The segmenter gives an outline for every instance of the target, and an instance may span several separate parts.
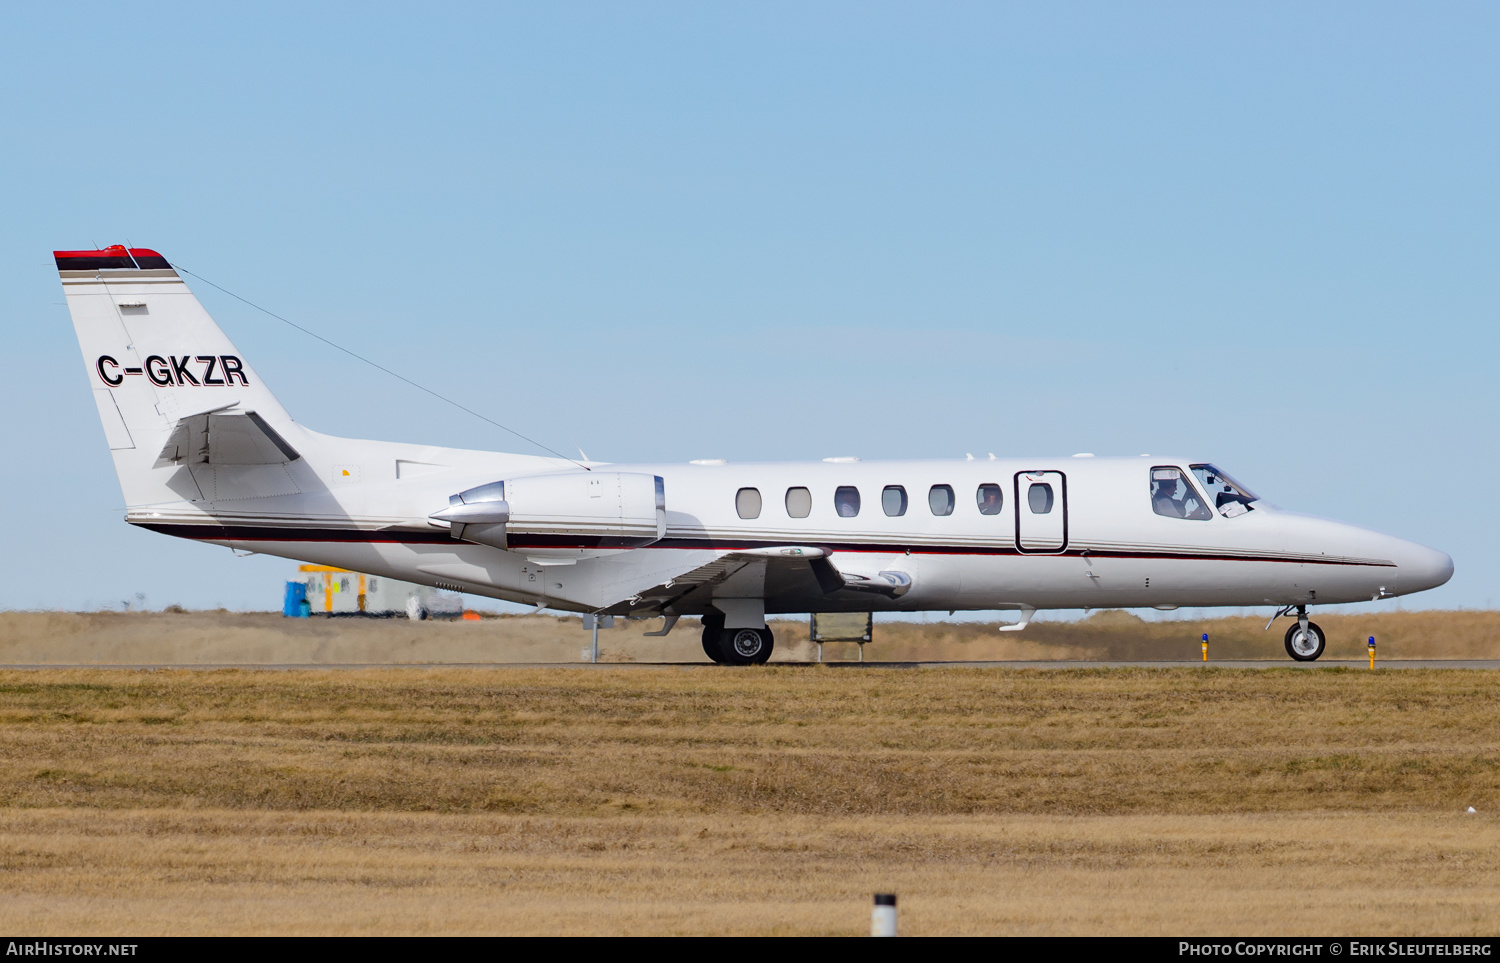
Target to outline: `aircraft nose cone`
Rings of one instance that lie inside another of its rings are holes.
[[[1440,586],[1450,580],[1454,571],[1453,560],[1446,553],[1414,543],[1405,543],[1397,558],[1399,569],[1399,587],[1402,594],[1426,590]]]

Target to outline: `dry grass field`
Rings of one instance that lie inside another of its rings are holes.
[[[590,639],[577,617],[511,616],[470,621],[412,623],[404,619],[319,618],[290,620],[273,613],[114,613],[0,612],[0,664],[398,664],[577,662]],[[1102,611],[1080,621],[1040,621],[1019,633],[1000,633],[992,623],[878,621],[865,658],[876,661],[1073,660],[1199,660],[1199,634],[1210,633],[1213,659],[1285,659],[1282,637],[1289,621],[1284,619],[1265,632],[1265,616],[1148,622],[1123,611]],[[1368,635],[1377,635],[1382,659],[1500,658],[1500,611],[1453,611],[1314,616],[1329,634],[1327,658],[1361,658]],[[687,620],[665,639],[645,638],[661,621],[617,621],[617,628],[601,632],[601,653],[604,661],[654,662],[704,662],[695,621]],[[776,661],[811,661],[815,656],[804,621],[776,622]],[[856,661],[859,648],[850,642],[825,645],[825,661]]]
[[[305,670],[0,671],[0,926],[18,933],[858,933],[866,930],[871,892],[898,891],[904,933],[1212,933],[1479,934],[1500,930],[1500,705],[1493,672],[1324,670],[876,670],[787,665],[751,668]]]

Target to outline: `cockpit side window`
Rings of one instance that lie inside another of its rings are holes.
[[[1207,520],[1212,518],[1212,513],[1181,469],[1171,466],[1158,466],[1151,469],[1150,478],[1150,491],[1153,510],[1158,515],[1195,520]]]
[[[1226,517],[1236,517],[1252,510],[1252,503],[1257,500],[1257,496],[1211,464],[1193,464],[1191,469],[1217,510]]]

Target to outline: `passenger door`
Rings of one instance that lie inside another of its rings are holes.
[[[1015,474],[1016,545],[1019,552],[1035,554],[1059,554],[1066,549],[1068,537],[1066,480],[1063,473],[1055,471],[1028,471]]]

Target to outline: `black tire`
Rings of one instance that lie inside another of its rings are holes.
[[[702,634],[702,645],[705,655],[713,662],[717,664],[724,664],[726,660],[720,647],[720,637],[723,631],[724,616],[720,615],[705,615],[702,620],[703,627]]]
[[[1285,647],[1289,656],[1295,661],[1316,661],[1323,653],[1326,646],[1326,635],[1316,623],[1307,622],[1307,637],[1303,640],[1300,623],[1294,622],[1285,635]]]
[[[719,647],[726,663],[734,665],[764,664],[770,657],[774,644],[774,638],[769,628],[755,629],[745,628],[723,629],[719,636]]]
[[[756,664],[764,664],[768,662],[774,650],[774,637],[772,632],[768,627],[761,630],[765,645],[761,653],[756,659]]]

